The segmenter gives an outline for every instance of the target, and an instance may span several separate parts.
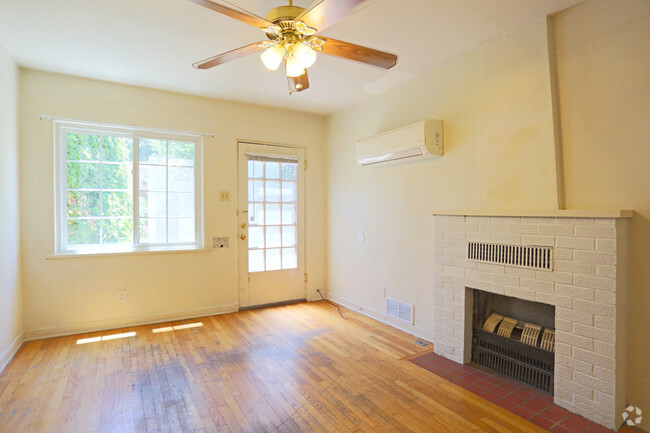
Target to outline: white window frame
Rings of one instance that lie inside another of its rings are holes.
[[[55,255],[78,255],[160,251],[196,250],[204,248],[203,209],[203,137],[196,134],[149,129],[145,130],[124,126],[110,126],[86,122],[54,121],[54,148],[55,156],[54,160],[55,234]],[[100,134],[133,138],[133,244],[78,246],[70,246],[66,245],[67,235],[67,133],[71,131],[83,134]],[[191,142],[195,144],[195,159],[194,163],[195,179],[195,241],[191,243],[180,243],[148,244],[139,242],[139,220],[138,211],[139,171],[138,148],[140,139],[158,139],[163,140]]]

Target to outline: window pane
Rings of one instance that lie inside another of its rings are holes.
[[[130,164],[102,164],[102,189],[132,189],[131,182],[132,177],[131,174],[131,168]]]
[[[163,140],[147,139],[139,139],[139,159],[140,163],[167,164],[167,141]]]
[[[147,191],[166,191],[166,185],[167,184],[166,175],[167,167],[157,166],[140,165],[139,170],[139,189]]]
[[[70,191],[68,193],[67,208],[67,217],[83,217],[94,216],[98,217],[101,216],[100,197],[100,192],[92,192]]]
[[[249,250],[249,272],[257,272],[264,271],[265,269],[264,250]]]
[[[257,180],[249,180],[249,193],[248,200],[255,202],[260,202],[264,201],[264,182]]]
[[[282,248],[282,269],[292,269],[297,268],[297,257],[296,248]]]
[[[149,218],[140,222],[141,231],[140,236],[141,242],[154,243],[196,243],[196,218],[195,170],[196,144],[191,142],[171,141],[148,139],[140,139],[139,146],[140,165],[139,170],[140,177],[139,182],[140,192],[139,196],[140,216]]]
[[[261,203],[249,203],[249,209],[248,213],[249,225],[263,225],[265,220],[264,215],[264,205]]]
[[[266,204],[266,225],[280,225],[281,220],[280,213],[280,204]]]
[[[196,158],[200,149],[195,142],[158,139],[139,139],[136,144],[132,135],[118,132],[76,133],[73,125],[65,126],[64,143],[58,143],[65,153],[64,165],[65,185],[61,191],[66,201],[63,211],[63,227],[62,248],[68,245],[135,244],[195,243],[197,218],[196,211]],[[138,152],[139,167],[133,167],[134,152]],[[134,191],[138,202],[138,215],[134,215]],[[133,185],[134,169],[138,170],[138,185]],[[132,239],[137,226],[138,239]],[[264,172],[263,162],[260,171]]]
[[[279,226],[266,226],[266,248],[276,248],[281,246],[281,234]]]
[[[264,176],[264,163],[260,161],[255,161],[249,160],[248,163],[248,177],[257,179],[265,177]]]
[[[268,179],[279,179],[280,177],[280,163],[270,162],[266,162],[266,176],[264,176]]]
[[[168,218],[169,243],[193,243],[195,240],[195,225],[194,218]]]
[[[139,217],[166,217],[166,192],[139,192]]]
[[[66,134],[66,158],[73,160],[66,163],[66,186],[72,190],[67,191],[67,210],[66,210],[68,234],[63,244],[74,245],[89,245],[127,243],[132,243],[133,230],[132,213],[132,170],[133,144],[131,138],[106,135]],[[89,216],[97,218],[85,219],[75,219]],[[83,159],[89,162],[75,162]]]
[[[288,182],[284,181],[283,183],[282,181],[282,201],[285,202],[295,202],[296,200],[296,183],[294,182]]]
[[[133,157],[132,147],[133,149],[133,142],[131,138],[123,137],[102,136],[101,138],[102,154],[102,161],[119,162],[123,162],[132,161]]]
[[[250,248],[264,248],[265,244],[264,243],[264,227],[251,226],[248,231],[249,235],[249,239],[248,246]]]
[[[166,243],[166,222],[165,218],[140,218],[139,225],[139,242],[144,243],[154,244],[161,243]]]
[[[280,249],[266,249],[266,270],[268,271],[277,270],[281,269],[281,260]]]
[[[168,157],[170,166],[178,166],[193,167],[195,158],[195,143],[179,142],[173,141],[169,142]]]
[[[102,194],[102,202],[103,216],[132,216],[133,212],[133,207],[132,192],[108,192],[104,191]]]
[[[282,226],[282,246],[295,246],[296,244],[296,227],[294,226]]]
[[[168,195],[169,205],[169,217],[187,217],[194,218],[195,208],[194,193],[171,193],[171,191]]]
[[[133,227],[131,218],[102,218],[102,244],[128,244],[132,243],[132,239]]]
[[[99,189],[100,185],[100,163],[91,163],[69,162],[67,164],[67,188],[72,189],[84,188],[85,189]]]
[[[168,184],[169,191],[180,192],[193,192],[194,190],[195,179],[194,178],[194,168],[178,167],[169,167],[168,171],[169,177],[169,186]]]
[[[282,166],[282,179],[285,180],[296,180],[297,164],[298,163],[283,163]]]
[[[296,205],[294,204],[283,204],[282,207],[282,224],[296,224]]]
[[[92,135],[67,133],[66,138],[66,156],[67,160],[74,160],[97,161],[100,159],[100,136]]]
[[[67,243],[70,245],[95,245],[100,243],[100,219],[69,219],[67,222]]]
[[[280,202],[280,181],[266,181],[266,201],[271,202]]]

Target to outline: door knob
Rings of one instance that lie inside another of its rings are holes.
[[[240,236],[240,237],[242,240],[246,240],[247,236],[245,233],[242,233]]]

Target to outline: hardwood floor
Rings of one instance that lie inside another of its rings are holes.
[[[344,308],[347,321],[339,316],[335,307],[323,302],[316,302],[248,311],[185,321],[27,342],[0,377],[0,432],[307,432],[545,432],[541,428],[405,360],[432,350],[417,346],[411,336]],[[78,339],[134,332],[136,336],[77,344]],[[203,326],[158,330],[171,326],[198,322]]]

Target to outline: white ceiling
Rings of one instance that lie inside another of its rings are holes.
[[[272,72],[265,69],[257,55],[252,55],[209,70],[194,70],[192,63],[235,48],[265,39],[265,35],[258,29],[185,0],[0,0],[0,42],[19,65],[30,68],[224,99],[297,109],[326,114],[367,98],[471,52],[487,41],[545,15],[573,6],[584,0],[376,0],[323,32],[326,36],[398,54],[398,65],[391,70],[385,71],[324,55],[309,69],[310,89],[290,96],[282,69]],[[260,16],[277,5],[286,4],[286,0],[228,0]],[[308,8],[311,0],[295,0],[295,4]]]

